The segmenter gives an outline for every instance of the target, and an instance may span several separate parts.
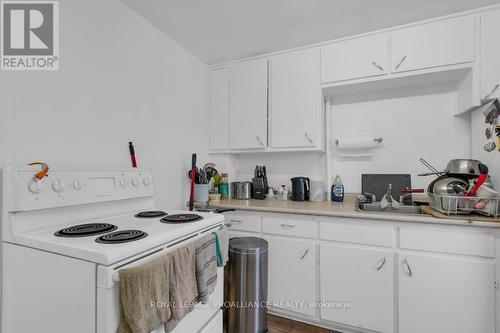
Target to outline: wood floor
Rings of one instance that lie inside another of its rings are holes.
[[[306,333],[304,332],[311,333],[336,333],[326,329],[313,326],[281,317],[276,316],[268,314],[268,332],[271,333]]]

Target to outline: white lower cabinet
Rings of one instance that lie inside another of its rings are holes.
[[[268,271],[268,299],[273,307],[276,311],[284,310],[294,312],[303,315],[314,317],[315,313],[315,308],[310,304],[315,302],[316,260],[316,254],[314,240],[298,239],[264,235],[269,244]]]
[[[398,264],[399,270],[399,332],[404,333],[491,333],[495,332],[495,300],[494,277],[494,264],[470,259],[459,259],[427,255],[400,255]]]
[[[320,244],[320,271],[321,319],[332,322],[388,333],[392,333],[394,329],[394,263],[392,250],[364,249],[353,247],[329,244]],[[341,308],[344,302],[349,304],[350,308]],[[340,306],[330,307],[338,302]]]
[[[500,232],[486,229],[472,229],[468,227],[442,227],[405,222],[376,221],[347,218],[330,218],[306,216],[298,214],[280,214],[249,212],[227,213],[227,222],[234,221],[230,230],[230,236],[252,236],[265,238],[269,242],[268,285],[268,299],[271,303],[271,312],[333,329],[387,333],[500,333],[496,326],[497,303],[500,299],[499,291],[495,289],[495,276],[499,271],[499,256]]]
[[[200,332],[201,333],[223,333],[223,320],[222,311],[218,311],[217,313],[211,320]]]

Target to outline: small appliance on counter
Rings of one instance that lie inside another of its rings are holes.
[[[255,167],[253,182],[253,198],[255,199],[262,200],[266,199],[266,196],[268,188],[268,184],[266,168],[265,166],[257,166]]]
[[[252,198],[252,189],[253,185],[252,182],[245,181],[243,182],[233,182],[231,183],[232,193],[232,198],[234,199],[247,200]]]
[[[296,201],[309,201],[310,197],[310,179],[306,177],[293,177],[295,178],[291,178],[292,186],[292,191],[291,200]]]

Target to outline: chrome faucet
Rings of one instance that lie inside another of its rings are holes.
[[[388,184],[386,191],[386,198],[387,202],[391,204],[392,202],[392,184]]]

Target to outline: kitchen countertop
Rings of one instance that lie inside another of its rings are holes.
[[[420,215],[416,214],[384,213],[358,211],[355,207],[355,195],[350,194],[345,196],[345,201],[342,203],[329,202],[325,201],[321,202],[297,202],[289,200],[284,201],[275,199],[267,200],[246,200],[226,199],[216,203],[211,203],[211,206],[219,208],[241,210],[266,212],[281,213],[288,213],[308,215],[357,218],[379,220],[407,222],[427,223],[453,225],[463,225],[481,227],[500,228],[500,222],[490,222],[474,220],[474,216],[466,216],[462,219],[449,219],[437,218],[427,214]]]

